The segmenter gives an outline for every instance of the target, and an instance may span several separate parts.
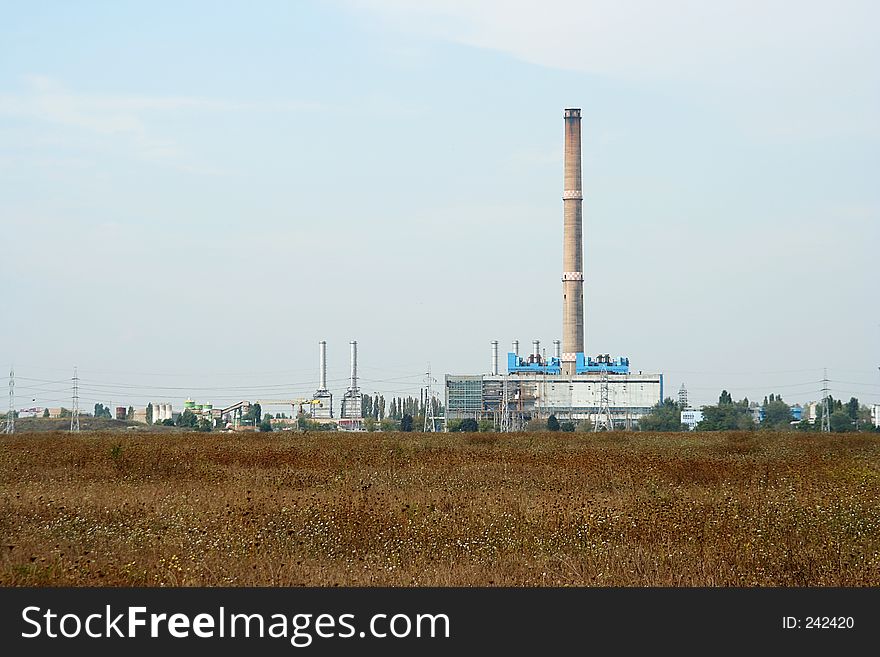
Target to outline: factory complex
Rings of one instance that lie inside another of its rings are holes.
[[[519,340],[513,339],[502,370],[498,340],[491,340],[491,368],[483,374],[446,374],[442,409],[427,386],[418,409],[432,408],[423,412],[424,430],[450,430],[450,423],[471,420],[498,431],[523,430],[529,422],[555,416],[557,420],[590,426],[595,430],[630,429],[665,397],[663,373],[632,372],[628,357],[600,353],[591,357],[585,349],[584,250],[581,121],[581,109],[564,109],[564,136],[562,292],[561,339],[554,339],[551,355],[542,350],[540,340],[533,340],[531,352],[521,352]],[[365,398],[358,387],[358,343],[350,341],[351,380],[334,410],[334,395],[327,386],[327,343],[322,340],[319,344],[318,386],[309,398],[243,400],[223,406],[187,399],[182,410],[175,411],[167,401],[156,401],[138,409],[115,406],[115,418],[149,424],[169,424],[206,429],[256,430],[264,407],[290,406],[290,416],[286,411],[272,421],[293,425],[306,419],[313,424],[358,431],[374,425],[364,416]],[[78,412],[76,375],[74,379],[74,429]],[[46,409],[45,416],[60,417],[66,409]],[[96,414],[111,417],[111,408],[96,407]]]
[[[445,380],[446,421],[468,419],[491,421],[498,430],[522,429],[529,420],[546,418],[553,414],[557,419],[578,422],[589,421],[595,429],[631,428],[637,420],[663,399],[663,374],[631,373],[628,358],[599,354],[594,358],[587,355],[584,346],[583,200],[581,154],[581,110],[572,108],[564,111],[563,257],[562,270],[562,341],[554,340],[554,354],[548,358],[541,350],[539,341],[535,339],[530,355],[520,355],[518,339],[512,342],[512,350],[507,354],[506,373],[499,372],[498,341],[492,341],[491,372],[480,375],[446,375]]]

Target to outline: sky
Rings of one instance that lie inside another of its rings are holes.
[[[215,402],[311,395],[317,385],[317,341],[327,339],[330,387],[339,398],[347,385],[350,340],[358,340],[362,391],[417,396],[429,370],[441,391],[443,375],[488,372],[491,341],[551,344],[561,333],[562,170],[563,108],[583,110],[586,351],[628,356],[635,371],[664,372],[667,395],[686,384],[693,404],[714,402],[722,388],[757,401],[772,392],[793,403],[818,399],[825,368],[833,396],[880,403],[880,312],[877,257],[880,238],[880,45],[875,35],[880,9],[875,2],[684,1],[484,2],[85,2],[4,3],[0,34],[0,275],[3,285],[0,362],[14,366],[18,407],[69,405],[71,375],[77,366],[84,410],[96,403]]]

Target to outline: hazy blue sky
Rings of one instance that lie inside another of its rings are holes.
[[[350,338],[359,340],[363,391],[415,395],[429,361],[434,375],[487,371],[490,339],[550,342],[561,335],[562,108],[583,107],[587,352],[629,355],[635,370],[664,371],[669,394],[685,381],[697,403],[715,400],[721,387],[755,399],[776,391],[792,402],[816,399],[825,366],[835,395],[880,402],[880,290],[877,261],[880,238],[880,48],[876,34],[880,11],[874,2],[376,2],[4,2],[0,36],[0,273],[3,282],[0,363],[15,363],[20,401],[56,406],[68,399],[66,377],[79,365],[86,409],[96,401],[215,400],[309,394],[317,382],[317,340],[327,339],[334,393],[344,391]]]

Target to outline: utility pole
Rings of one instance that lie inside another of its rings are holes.
[[[70,432],[75,433],[80,432],[79,411],[78,375],[76,366],[74,369],[73,384],[73,399],[71,417]]]
[[[827,369],[826,367],[823,372],[823,386],[822,390],[823,400],[822,404],[823,414],[821,428],[821,432],[831,432],[830,419],[830,415],[831,413],[829,401],[830,392],[828,384]]]
[[[11,365],[9,377],[9,404],[6,421],[6,434],[13,434],[15,429],[15,413],[14,406],[15,408],[14,388],[14,368]]]

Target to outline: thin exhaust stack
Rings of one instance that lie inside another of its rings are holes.
[[[319,384],[318,391],[327,391],[326,382],[327,369],[326,360],[326,341],[319,341]]]
[[[351,353],[351,384],[349,390],[356,392],[358,390],[357,383],[357,341],[350,341]]]

